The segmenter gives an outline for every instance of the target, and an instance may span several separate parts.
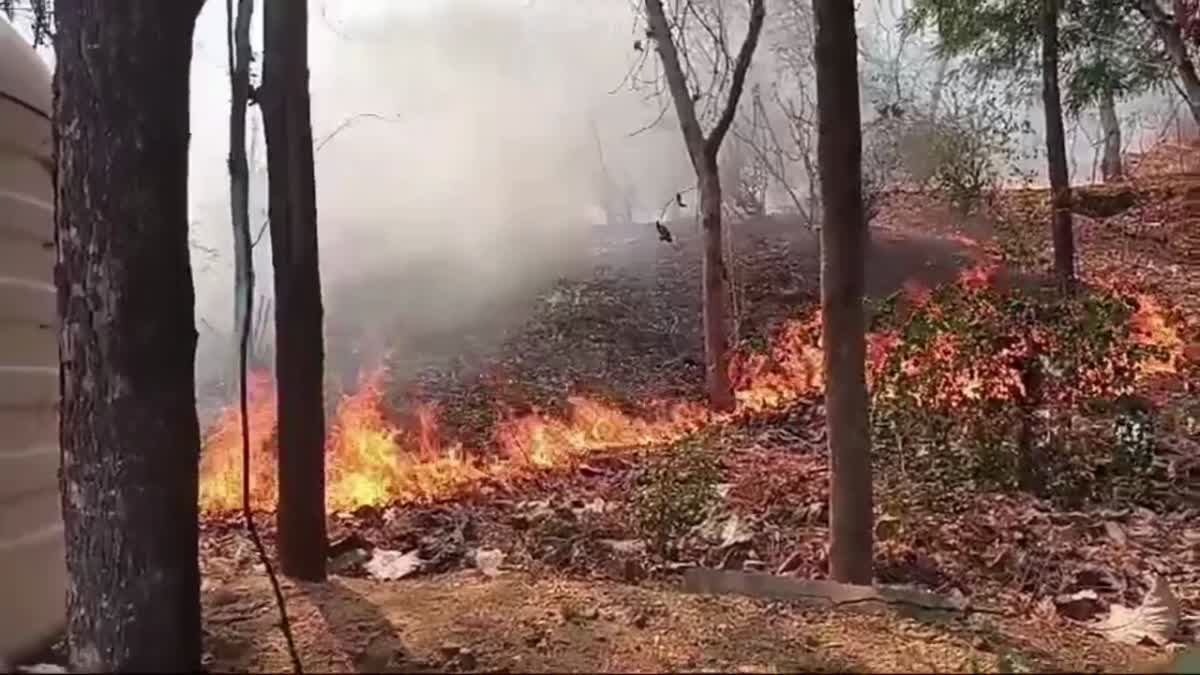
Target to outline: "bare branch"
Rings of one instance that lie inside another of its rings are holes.
[[[746,37],[739,51],[733,74],[733,80],[723,113],[706,141],[706,151],[715,158],[718,150],[734,119],[750,65],[760,36],[765,17],[765,9],[764,0],[751,0],[751,12],[750,21]]]
[[[664,9],[662,0],[645,0],[645,8],[650,36],[654,41],[662,63],[666,80],[674,103],[677,116],[693,166],[700,171],[706,156],[705,152],[706,140],[697,118],[694,103]]]

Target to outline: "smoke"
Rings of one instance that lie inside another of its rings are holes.
[[[439,346],[453,355],[456,336],[493,317],[517,322],[533,305],[532,294],[558,276],[582,268],[592,236],[610,211],[627,210],[646,228],[675,193],[695,183],[672,114],[641,134],[659,115],[661,102],[631,88],[625,78],[636,58],[635,4],[625,0],[556,1],[536,0],[313,0],[310,4],[310,52],[320,240],[331,366],[373,366],[384,354]],[[192,83],[191,208],[201,339],[198,369],[201,380],[215,378],[231,364],[232,263],[226,166],[228,98],[224,4],[209,2],[198,21]],[[870,122],[875,105],[896,87],[927,89],[933,72],[925,41],[900,42],[893,26],[898,10],[868,1],[860,20],[864,121]],[[778,39],[792,45],[796,35],[773,36],[785,1],[771,2],[767,34],[756,56],[752,79],[768,99],[780,81]],[[1075,180],[1084,182],[1096,152],[1087,135],[1068,130]],[[265,222],[265,170],[259,140],[251,222]],[[261,295],[272,294],[268,237],[254,252]],[[1123,103],[1123,124],[1134,125],[1148,110],[1162,107],[1161,96]],[[1013,110],[1040,128],[1040,110]],[[1035,152],[1042,139],[1036,132],[1024,148]],[[1044,160],[1032,157],[1028,168],[1043,173]],[[807,60],[808,48],[801,48],[795,58]],[[1131,142],[1146,132],[1129,130]]]
[[[678,132],[669,121],[656,130],[630,136],[656,118],[659,104],[621,84],[635,57],[632,45],[633,10],[626,2],[537,3],[521,0],[386,3],[344,0],[311,3],[310,53],[321,259],[332,354],[371,333],[374,351],[404,349],[406,342],[462,331],[488,313],[508,313],[535,289],[573,269],[586,255],[590,234],[605,221],[605,200],[626,200],[644,224],[673,194],[694,182]],[[203,319],[200,371],[225,367],[230,340],[232,278],[225,155],[228,95],[224,69],[224,6],[209,2],[199,21],[193,83],[192,203],[199,313]],[[256,248],[258,288],[270,293],[269,239]],[[252,207],[254,224],[265,218],[265,176],[259,165]]]

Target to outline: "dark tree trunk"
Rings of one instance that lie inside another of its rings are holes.
[[[323,317],[318,255],[313,146],[308,82],[307,3],[290,0],[264,0],[264,68],[261,101],[267,145],[269,181],[269,213],[274,273],[276,332],[276,365],[279,436],[279,495],[277,516],[280,565],[284,575],[317,582],[325,579],[326,540],[324,450],[325,427],[323,393],[324,356]]]
[[[1200,77],[1190,56],[1177,18],[1170,15],[1162,9],[1157,0],[1138,0],[1137,6],[1140,11],[1152,24],[1173,63],[1182,86],[1186,101],[1196,123],[1200,125]]]
[[[1073,288],[1075,279],[1074,261],[1075,257],[1071,208],[1071,196],[1058,72],[1058,0],[1043,0],[1042,13],[1042,64],[1043,86],[1042,95],[1046,126],[1047,155],[1052,205],[1052,232],[1055,274],[1060,286],[1068,292]]]
[[[1120,125],[1113,93],[1111,89],[1107,89],[1102,96],[1099,107],[1099,116],[1103,137],[1103,152],[1101,166],[1102,177],[1105,182],[1120,181],[1123,177],[1123,169],[1121,151],[1122,143]]]
[[[865,370],[865,334],[864,297],[867,230],[862,197],[860,112],[854,4],[843,0],[814,0],[816,73],[818,106],[818,158],[824,218],[821,233],[821,288],[827,434],[831,465],[830,551],[829,562],[831,578],[843,582],[870,585],[873,575],[873,512],[871,450]]]
[[[1022,392],[1019,400],[1021,415],[1018,443],[1017,472],[1020,489],[1039,496],[1043,493],[1044,483],[1042,475],[1042,464],[1037,439],[1039,427],[1037,413],[1043,402],[1043,377],[1040,364],[1040,354],[1033,352],[1020,367]]]
[[[58,0],[55,9],[57,68],[55,76],[54,139],[56,166],[56,282],[60,317],[62,486],[68,572],[67,633],[72,668],[78,672],[197,671],[201,664],[200,577],[198,567],[198,462],[200,441],[194,394],[194,358],[197,338],[188,239],[189,76],[195,19],[202,3],[198,0],[124,0],[117,2]]]

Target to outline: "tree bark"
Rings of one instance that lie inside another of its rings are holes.
[[[201,666],[200,577],[198,567],[198,463],[200,440],[194,393],[195,321],[188,239],[189,78],[193,32],[201,0],[125,0],[115,3],[80,0],[58,0],[55,9],[57,67],[55,75],[54,142],[56,165],[56,282],[59,317],[63,511],[68,575],[67,634],[72,669],[79,672],[196,672]]]
[[[264,0],[264,73],[260,102],[264,118],[269,179],[269,211],[274,273],[276,333],[276,367],[279,437],[278,545],[281,569],[287,576],[316,582],[326,578],[326,549],[323,373],[324,369],[323,316],[318,255],[313,144],[308,83],[307,4],[290,0]]]
[[[818,158],[824,218],[821,234],[821,289],[827,435],[831,464],[830,548],[829,561],[831,578],[844,583],[871,584],[873,575],[873,511],[871,450],[865,370],[866,359],[864,301],[867,230],[862,197],[862,148],[854,5],[844,0],[813,0],[816,28],[815,51],[818,106]]]
[[[1101,97],[1099,108],[1099,116],[1103,137],[1103,153],[1101,165],[1101,172],[1104,182],[1118,181],[1124,178],[1121,151],[1122,143],[1119,119],[1117,115],[1114,97],[1112,90],[1108,88]]]
[[[1163,42],[1169,56],[1174,64],[1182,86],[1186,101],[1196,123],[1200,126],[1200,77],[1190,56],[1179,25],[1175,17],[1168,14],[1162,9],[1157,0],[1137,0],[1137,7],[1146,19],[1150,21],[1159,37]]]
[[[661,0],[644,0],[648,31],[655,41],[686,147],[700,187],[700,212],[704,241],[702,317],[705,340],[706,387],[711,405],[718,410],[732,410],[736,403],[729,373],[728,276],[723,255],[723,232],[721,212],[722,189],[717,160],[720,147],[732,124],[765,18],[764,0],[751,0],[750,17],[747,33],[734,62],[730,88],[724,108],[709,135],[705,136],[696,114],[695,105]]]
[[[731,411],[736,405],[729,373],[729,290],[724,256],[722,218],[722,187],[715,158],[705,161],[698,177],[700,182],[700,214],[703,237],[702,277],[703,281],[702,314],[705,354],[706,389],[711,404],[716,410]]]
[[[1068,292],[1073,288],[1075,280],[1073,227],[1071,209],[1071,196],[1058,72],[1058,25],[1059,9],[1058,0],[1042,0],[1042,66],[1043,86],[1042,95],[1046,126],[1047,154],[1052,206],[1052,232],[1055,274],[1059,284],[1064,291]]]

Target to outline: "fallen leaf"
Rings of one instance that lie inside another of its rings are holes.
[[[1160,646],[1167,644],[1173,636],[1179,623],[1181,610],[1180,603],[1171,590],[1169,584],[1160,576],[1154,576],[1150,590],[1139,607],[1132,609],[1119,605],[1112,605],[1108,618],[1096,627],[1113,642],[1135,645],[1147,642]]]
[[[735,513],[728,519],[723,527],[720,548],[728,548],[733,546],[751,541],[753,537],[753,533],[742,521]]]
[[[646,549],[646,544],[644,541],[637,539],[618,540],[614,539],[600,539],[597,543],[615,553],[625,555],[633,555],[643,553]]]
[[[417,550],[402,553],[397,551],[382,549],[376,549],[371,558],[364,566],[367,573],[378,580],[396,580],[409,575],[419,570],[425,562],[420,556]]]
[[[1104,524],[1105,531],[1108,537],[1115,543],[1121,546],[1127,545],[1127,537],[1122,527],[1117,523],[1113,521],[1106,521]]]

